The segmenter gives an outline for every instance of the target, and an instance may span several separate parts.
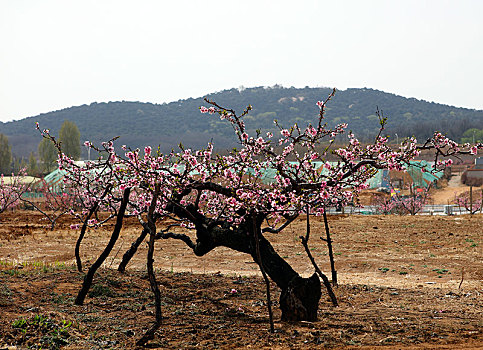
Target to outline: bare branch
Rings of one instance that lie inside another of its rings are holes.
[[[180,234],[169,231],[164,231],[157,233],[156,238],[157,239],[161,239],[159,238],[166,239],[175,239],[183,241],[188,247],[194,250],[196,246],[193,242],[190,237],[184,234]]]

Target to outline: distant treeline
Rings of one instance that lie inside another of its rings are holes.
[[[230,125],[214,116],[200,114],[199,107],[206,104],[201,97],[162,104],[157,104],[125,101],[119,102],[97,103],[68,108],[8,123],[0,123],[0,133],[7,135],[12,146],[12,154],[19,156],[28,156],[31,151],[35,151],[41,138],[35,128],[35,121],[39,122],[42,128],[49,128],[53,134],[57,134],[64,120],[73,121],[79,128],[81,135],[81,141],[88,140],[96,142],[117,136],[121,136],[118,143],[134,147],[141,147],[148,144],[155,146],[159,145],[163,151],[175,148],[181,142],[188,147],[201,147],[212,139],[218,149],[229,148],[236,145],[232,136],[233,131]],[[334,98],[328,105],[326,119],[328,124],[348,123],[350,129],[364,141],[372,139],[379,127],[376,111],[378,107],[389,120],[385,132],[395,138],[396,133],[399,139],[408,136],[415,136],[421,141],[429,137],[434,130],[445,132],[449,136],[459,141],[466,130],[473,128],[481,129],[483,122],[483,111],[459,108],[399,96],[367,88],[357,89],[353,88],[337,92]],[[254,108],[245,119],[249,130],[276,131],[273,120],[277,119],[280,124],[288,127],[297,122],[301,127],[315,120],[318,113],[317,101],[325,99],[330,92],[331,88],[284,88],[279,86],[224,90],[206,96],[221,105],[234,109],[240,114],[249,103]]]

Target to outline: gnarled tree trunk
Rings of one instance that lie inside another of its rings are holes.
[[[321,286],[319,278],[315,273],[309,278],[303,278],[276,252],[271,244],[263,235],[259,233],[259,249],[263,266],[265,271],[281,290],[281,296],[280,303],[282,311],[282,320],[293,321],[305,320],[314,322],[317,318],[318,305],[321,295]],[[238,227],[234,227],[227,225],[222,226],[216,224],[210,219],[194,211],[191,214],[191,218],[195,217],[196,237],[196,243],[192,242],[187,236],[176,234],[165,234],[160,237],[182,239],[193,251],[198,256],[203,256],[215,248],[221,246],[227,247],[240,252],[250,254],[254,261],[258,262],[253,231],[250,218],[246,218],[247,225],[242,225]],[[184,212],[176,212],[177,216],[184,217]],[[263,220],[257,220],[258,224]]]
[[[321,286],[319,278],[315,272],[310,278],[295,277],[290,282],[287,288],[282,290],[280,298],[280,305],[282,312],[282,321],[297,321],[301,320],[312,321],[317,321],[317,315],[318,305],[321,295]]]

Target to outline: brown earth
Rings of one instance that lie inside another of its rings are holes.
[[[454,201],[456,197],[464,193],[469,193],[470,187],[461,183],[461,173],[456,173],[451,176],[449,181],[445,179],[441,180],[437,188],[432,188],[430,191],[427,203],[434,205],[442,205],[455,204]],[[367,190],[362,192],[359,197],[361,205],[371,205],[375,196],[382,196],[389,197],[389,195],[375,190]],[[473,187],[473,192],[475,200],[480,197],[483,190],[483,186],[478,187]],[[403,190],[403,194],[409,195],[409,191]]]
[[[451,176],[450,180],[445,183],[441,188],[437,189],[433,189],[430,194],[430,199],[431,203],[436,204],[444,205],[449,204],[453,204],[454,199],[459,195],[465,192],[470,192],[470,187],[461,183],[461,172],[459,173],[455,173]],[[473,187],[473,191],[475,198],[479,198],[481,193],[483,190],[483,186],[478,187]]]
[[[256,264],[247,255],[220,248],[203,257],[196,257],[182,242],[170,240],[157,241],[155,261],[163,302],[163,324],[149,348],[236,348],[311,349],[315,348],[382,349],[483,349],[483,252],[482,248],[483,215],[463,215],[458,217],[435,216],[330,216],[339,285],[335,290],[341,306],[333,308],[324,292],[320,305],[318,322],[281,323],[278,307],[279,290],[273,284],[271,289],[274,302],[275,334],[268,333],[268,315],[265,303],[265,288]],[[146,244],[142,245],[124,275],[116,271],[121,256],[140,232],[139,224],[133,219],[126,221],[120,239],[98,275],[84,306],[73,306],[73,301],[82,282],[83,274],[75,271],[73,249],[78,232],[68,229],[70,218],[61,219],[53,232],[46,229],[47,224],[37,212],[18,211],[0,214],[0,349],[47,348],[80,349],[133,349],[135,341],[153,322],[153,300],[145,270]],[[308,276],[314,272],[297,237],[305,232],[305,220],[298,220],[280,234],[267,236],[279,253],[302,275]],[[89,231],[81,248],[83,261],[88,266],[100,253],[107,242],[112,226]],[[321,220],[313,220],[310,248],[322,270],[330,275],[326,246],[319,238],[323,233]]]

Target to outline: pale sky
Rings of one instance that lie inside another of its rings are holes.
[[[367,87],[410,97],[467,108],[483,109],[483,1],[475,0],[385,0],[291,1],[245,0],[241,1],[181,0],[160,1],[142,0],[0,0],[0,121],[15,120],[77,105],[120,100],[159,103],[200,96],[229,88],[279,85],[301,87]]]

